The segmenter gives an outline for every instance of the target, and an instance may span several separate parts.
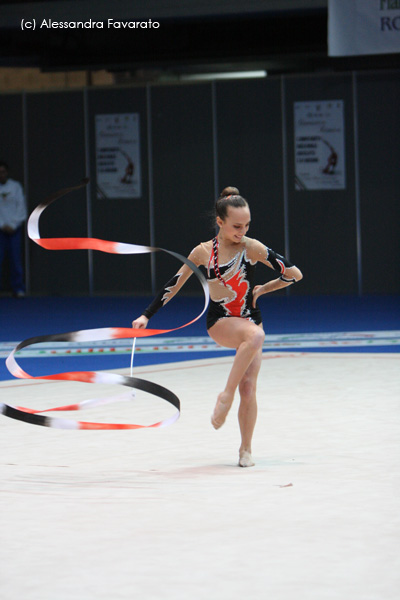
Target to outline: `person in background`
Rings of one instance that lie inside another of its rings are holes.
[[[22,264],[22,240],[23,224],[27,216],[26,204],[23,189],[20,183],[10,178],[8,165],[4,161],[0,161],[0,283],[2,274],[2,266],[6,257],[8,258],[10,270],[10,282],[14,297],[25,297],[24,271]]]

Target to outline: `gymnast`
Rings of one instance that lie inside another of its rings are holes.
[[[254,465],[251,444],[257,416],[256,387],[262,356],[262,348],[265,336],[261,314],[256,302],[261,295],[284,288],[302,279],[302,272],[286,259],[258,241],[246,236],[251,221],[249,205],[236,187],[227,187],[221,193],[215,205],[215,217],[219,232],[213,240],[201,243],[193,249],[188,258],[197,266],[205,266],[211,298],[207,315],[207,331],[211,338],[221,346],[237,350],[234,361],[224,390],[219,395],[210,421],[216,430],[223,425],[234,400],[235,391],[239,387],[240,401],[238,416],[241,438],[239,453],[239,467],[250,467]],[[150,318],[180,290],[193,272],[187,265],[183,265],[173,278],[168,282],[140,317],[132,322],[132,328],[145,328]],[[256,262],[261,262],[277,272],[280,276],[262,285],[253,285]]]

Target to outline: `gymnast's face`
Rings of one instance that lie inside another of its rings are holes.
[[[220,229],[219,236],[221,240],[235,244],[240,243],[247,232],[249,228],[251,219],[250,211],[248,207],[234,207],[228,206],[227,217],[223,220],[217,216],[217,224]]]

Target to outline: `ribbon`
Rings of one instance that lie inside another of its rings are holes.
[[[209,293],[207,281],[197,266],[187,258],[175,252],[163,248],[123,243],[93,238],[41,238],[39,231],[39,219],[44,210],[56,200],[69,193],[87,185],[89,179],[85,179],[78,185],[60,190],[49,197],[34,210],[28,219],[27,228],[29,238],[38,245],[49,250],[70,250],[85,249],[117,254],[138,254],[158,252],[164,252],[176,258],[188,266],[198,278],[203,288],[205,301],[201,313],[189,322],[172,329],[139,329],[116,327],[90,329],[51,335],[33,337],[19,343],[6,359],[6,365],[10,373],[16,378],[77,381],[91,383],[121,385],[141,390],[158,397],[173,405],[177,410],[171,417],[149,425],[88,422],[53,417],[37,413],[53,411],[70,411],[83,409],[120,400],[133,399],[132,393],[105,399],[93,399],[70,405],[43,410],[35,410],[20,406],[16,407],[0,402],[0,412],[5,416],[32,424],[63,429],[104,430],[109,429],[130,429],[163,427],[173,423],[180,417],[180,400],[172,391],[158,384],[134,377],[93,371],[67,372],[37,377],[29,375],[18,364],[15,358],[17,352],[28,346],[43,342],[77,342],[101,340],[146,337],[175,331],[188,326],[200,319],[206,310],[209,302]]]

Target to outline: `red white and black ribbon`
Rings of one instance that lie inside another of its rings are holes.
[[[61,380],[120,385],[141,390],[165,400],[177,409],[173,416],[150,425],[87,422],[47,416],[39,413],[54,411],[64,411],[79,410],[122,399],[126,399],[126,395],[103,399],[93,399],[70,405],[43,410],[35,410],[20,406],[16,407],[0,402],[0,412],[4,415],[27,423],[63,429],[103,430],[108,429],[132,429],[162,427],[174,423],[180,416],[180,400],[172,391],[155,383],[145,380],[116,374],[91,371],[68,372],[36,377],[29,375],[18,364],[15,358],[15,353],[30,345],[45,342],[77,342],[144,337],[167,333],[183,328],[197,321],[206,311],[209,301],[209,293],[207,281],[196,265],[187,258],[175,252],[161,248],[116,242],[94,238],[41,238],[39,231],[39,219],[44,210],[53,202],[68,193],[84,186],[89,182],[86,178],[79,185],[61,190],[49,197],[33,211],[28,220],[27,228],[30,239],[47,250],[70,250],[85,249],[117,254],[139,254],[163,251],[189,266],[199,280],[203,288],[205,300],[204,307],[200,314],[189,322],[172,329],[138,329],[115,327],[92,329],[30,338],[19,343],[6,360],[6,365],[11,374],[18,378],[32,379]],[[129,397],[133,399],[132,392]]]

